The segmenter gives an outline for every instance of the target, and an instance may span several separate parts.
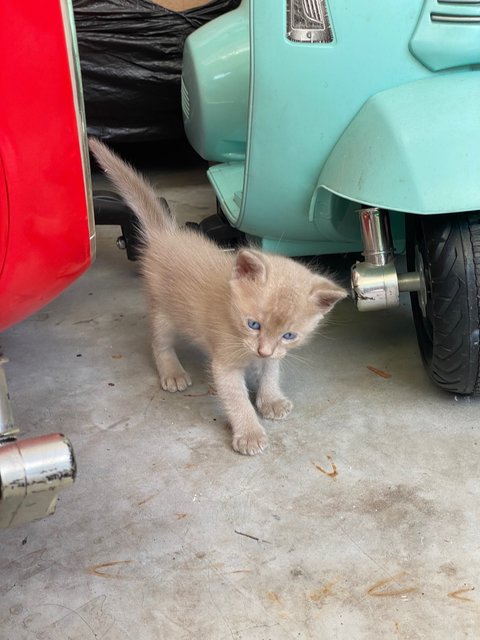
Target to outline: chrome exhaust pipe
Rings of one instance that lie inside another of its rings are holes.
[[[73,484],[76,474],[76,464],[72,445],[66,437],[58,433],[17,441],[16,436],[20,430],[15,427],[3,364],[7,361],[0,358],[0,528],[7,528],[25,523],[51,515],[55,512],[59,491]]]
[[[367,263],[374,266],[384,266],[393,260],[393,252],[388,212],[377,208],[364,208],[359,211],[362,238],[364,249],[362,253]]]
[[[358,262],[352,266],[351,279],[353,296],[358,309],[362,311],[384,309],[399,305],[399,291],[419,291],[421,287],[421,274],[414,272],[398,275],[395,266],[388,212],[375,207],[362,208],[359,212],[362,238],[364,249],[363,254],[365,262]]]

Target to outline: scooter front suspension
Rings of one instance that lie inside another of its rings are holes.
[[[362,238],[364,250],[362,254],[365,258],[364,262],[358,262],[352,266],[351,280],[353,296],[357,306],[360,311],[383,309],[398,306],[399,302],[399,295],[401,291],[418,291],[422,288],[421,274],[417,272],[398,274],[396,269],[388,215],[387,211],[374,207],[362,208],[359,212]]]

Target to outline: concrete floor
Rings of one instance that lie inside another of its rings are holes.
[[[136,269],[115,246],[116,227],[98,228],[98,258],[89,272],[47,308],[0,336],[0,349],[11,359],[7,371],[16,419],[26,437],[61,430],[73,440],[79,471],[75,486],[62,494],[55,516],[0,533],[0,640],[142,640],[425,639],[480,638],[479,403],[440,392],[426,378],[418,355],[408,299],[395,311],[360,315],[349,301],[336,308],[330,323],[302,354],[309,364],[293,362],[284,371],[286,389],[296,406],[287,422],[268,424],[270,448],[253,459],[235,454],[230,448],[230,436],[215,397],[210,392],[202,356],[185,345],[181,350],[195,385],[183,394],[171,395],[160,390],[150,353],[144,298]],[[213,197],[201,169],[158,173],[157,184],[184,219],[196,219],[214,211]],[[387,379],[368,369],[369,365],[391,375]]]

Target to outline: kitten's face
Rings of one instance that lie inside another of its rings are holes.
[[[231,281],[232,301],[232,317],[243,345],[257,357],[282,359],[290,349],[300,346],[309,338],[318,324],[335,303],[346,295],[345,291],[329,280],[314,274],[304,267],[288,259],[277,256],[270,256],[249,250],[241,250],[237,256],[236,270]]]
[[[259,303],[256,299],[242,298],[236,305],[236,324],[243,343],[254,355],[260,358],[271,357],[277,359],[283,358],[289,350],[304,343],[314,330],[321,318],[321,314],[308,312],[302,313],[302,308],[298,306],[294,307],[290,303],[286,303],[280,299],[272,300],[267,291],[260,292]],[[265,304],[261,303],[263,297]]]

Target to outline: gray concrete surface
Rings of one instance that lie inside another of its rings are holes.
[[[183,345],[181,352],[195,383],[186,393],[171,395],[160,390],[150,353],[144,297],[136,269],[115,246],[117,228],[99,228],[97,261],[88,273],[48,307],[0,336],[1,350],[11,359],[7,371],[16,419],[26,437],[61,430],[73,440],[80,472],[73,488],[62,493],[55,516],[0,533],[0,640],[141,640],[426,639],[480,638],[479,403],[439,392],[425,377],[417,350],[408,299],[395,311],[360,315],[349,301],[341,305],[313,343],[284,369],[285,386],[296,407],[288,421],[268,424],[270,448],[253,459],[233,453],[222,412],[211,394],[202,355]],[[213,196],[200,169],[159,173],[156,184],[185,219],[200,218],[213,210]],[[391,375],[387,379],[370,370],[369,366]]]

